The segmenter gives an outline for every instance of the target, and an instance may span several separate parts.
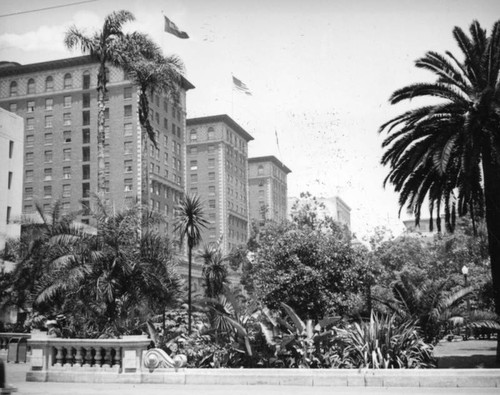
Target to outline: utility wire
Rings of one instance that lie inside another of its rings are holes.
[[[86,1],[81,1],[73,3],[68,4],[64,4],[56,6],[47,7],[38,9],[23,11],[7,14],[0,15],[0,18],[5,17],[17,15],[24,14],[41,11],[60,8],[76,5],[98,1],[99,0],[84,0]]]

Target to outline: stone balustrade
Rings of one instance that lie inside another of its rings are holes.
[[[106,382],[140,382],[140,377],[135,380],[133,375],[139,375],[144,368],[143,359],[143,353],[151,341],[144,336],[132,336],[121,339],[67,339],[47,337],[43,338],[33,337],[27,342],[31,348],[31,366],[26,376],[26,381],[68,381],[73,382],[88,381],[90,376],[95,378],[91,381]]]
[[[0,350],[3,349],[7,349],[10,339],[15,338],[22,338],[27,339],[27,340],[31,338],[31,334],[29,333],[25,333],[5,332],[0,332]]]

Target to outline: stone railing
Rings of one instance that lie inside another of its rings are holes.
[[[10,339],[15,338],[20,338],[27,339],[27,340],[31,338],[31,334],[29,333],[25,333],[5,332],[0,332],[0,350],[3,349],[7,349]]]
[[[27,342],[31,348],[31,365],[26,377],[26,381],[89,381],[89,374],[98,382],[139,382],[141,378],[133,378],[143,370],[143,353],[151,341],[145,337],[139,335],[121,339],[72,339],[50,338],[33,338]]]

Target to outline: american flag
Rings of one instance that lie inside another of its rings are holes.
[[[253,95],[247,86],[247,85],[237,78],[233,76],[232,78],[233,80],[233,87],[238,90],[248,95]]]

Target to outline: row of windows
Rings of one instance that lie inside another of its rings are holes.
[[[62,184],[62,191],[61,198],[71,198],[71,184]],[[53,189],[51,185],[45,185],[43,188],[43,193],[42,198],[53,198]],[[25,187],[24,192],[24,200],[32,200],[34,197],[34,187]],[[90,195],[90,183],[86,182],[87,183],[82,183],[82,197],[87,199]]]
[[[44,92],[50,92],[54,91],[54,78],[51,76],[46,76],[44,84]],[[71,73],[66,73],[63,78],[63,89],[69,89],[73,88],[73,78]],[[27,81],[26,92],[28,95],[37,93],[35,79],[31,78]],[[83,72],[82,89],[90,89],[90,72],[88,71]],[[18,81],[11,81],[9,89],[9,93],[10,97],[19,95],[18,88]]]
[[[192,155],[198,153],[198,147],[194,146],[189,146],[191,147],[188,147],[187,153]],[[208,153],[214,153],[215,151],[215,146],[213,145],[208,145],[207,149]]]
[[[171,109],[172,115],[173,118],[179,120],[180,122],[181,118],[181,112],[178,108],[173,105],[172,105]],[[154,97],[150,95],[150,100],[155,103],[157,108],[159,108],[160,104],[160,98],[158,94],[155,94]],[[165,113],[168,113],[168,103],[165,99],[163,102],[163,108]]]

